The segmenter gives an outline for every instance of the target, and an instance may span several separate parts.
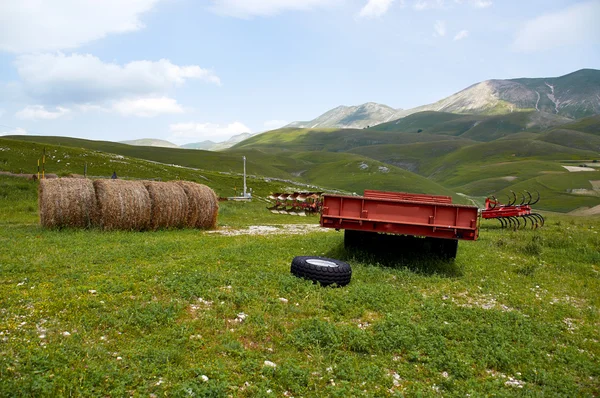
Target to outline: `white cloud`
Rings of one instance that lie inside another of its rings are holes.
[[[113,0],[4,0],[0,2],[0,51],[14,52],[18,53],[44,51],[51,51],[76,48],[88,42],[103,38],[110,34],[116,34],[135,31],[145,27],[141,21],[140,16],[154,7],[158,0],[135,0],[131,1]]]
[[[71,111],[70,109],[62,107],[56,107],[54,111],[48,110],[42,105],[32,105],[28,106],[15,114],[16,117],[20,119],[28,119],[37,120],[35,119],[52,120],[57,119],[70,113]]]
[[[226,140],[232,136],[243,133],[252,133],[251,129],[240,122],[236,122],[225,125],[210,123],[191,123],[180,123],[170,125],[170,132],[171,134],[168,140],[177,144],[181,144],[200,141],[209,140],[220,142]]]
[[[112,109],[121,114],[128,116],[151,117],[161,114],[172,114],[183,113],[184,109],[179,105],[175,99],[164,97],[158,97],[154,98],[148,98],[126,99],[118,101],[112,105]]]
[[[434,27],[434,36],[441,37],[445,36],[446,34],[446,25],[444,21],[441,21],[439,20],[435,22]]]
[[[277,129],[289,124],[289,122],[284,120],[270,120],[263,123],[264,127],[267,131]]]
[[[385,14],[388,10],[391,5],[395,0],[368,0],[367,4],[361,9],[359,13],[359,17],[368,18],[372,18],[379,17]]]
[[[454,0],[456,3],[461,4],[465,3],[465,2],[476,8],[485,8],[489,7],[493,5],[493,1],[491,0]]]
[[[523,52],[531,52],[542,51],[564,46],[573,45],[591,44],[600,46],[600,24],[598,20],[600,13],[600,1],[595,0],[576,4],[556,12],[545,14],[526,22],[516,35],[513,46],[516,51]]]
[[[16,128],[12,130],[0,132],[0,136],[9,135],[28,135],[28,133],[25,129],[21,128]]]
[[[88,103],[110,99],[161,94],[184,83],[187,79],[197,79],[220,85],[220,79],[213,73],[196,65],[178,66],[165,59],[157,61],[135,61],[122,65],[104,62],[91,54],[73,54],[68,56],[61,53],[55,54],[35,54],[18,56],[15,63],[26,92],[36,100],[48,103]]]
[[[421,10],[444,8],[445,4],[445,0],[417,0],[414,5],[413,8],[420,11]]]
[[[216,13],[222,15],[240,18],[249,18],[255,16],[272,16],[287,11],[304,11],[331,6],[341,2],[341,0],[211,0],[212,4],[211,10]]]
[[[469,31],[467,30],[462,30],[456,34],[453,39],[455,41],[461,40],[468,37],[469,33]]]
[[[442,9],[451,7],[452,6],[447,4],[446,0],[416,0],[413,6],[414,9],[421,11],[421,10],[436,9]],[[493,4],[493,0],[454,0],[454,3],[461,5],[464,4],[468,4],[476,8],[485,8],[489,7]]]

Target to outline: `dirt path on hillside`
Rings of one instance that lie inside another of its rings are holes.
[[[572,211],[568,213],[569,215],[580,216],[588,216],[599,215],[600,213],[600,205],[598,205],[591,208],[580,208]]]

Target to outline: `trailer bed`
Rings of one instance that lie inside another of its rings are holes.
[[[478,208],[474,206],[452,204],[450,196],[442,196],[366,190],[364,196],[323,195],[323,205],[320,223],[322,227],[360,231],[419,236],[432,238],[474,240],[478,239],[478,229],[479,223]]]

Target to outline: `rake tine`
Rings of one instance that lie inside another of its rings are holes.
[[[523,220],[524,221],[523,228],[524,230],[527,226],[527,216],[525,215],[526,216],[521,216],[521,217]]]
[[[514,221],[516,222],[516,226],[515,231],[519,229],[520,229],[520,222],[518,218],[519,217],[513,217]]]
[[[525,195],[521,193],[522,199],[519,205],[520,206],[524,205],[526,198],[525,200]]]
[[[495,209],[498,203],[498,201],[494,195],[492,195],[493,201],[493,207],[492,205],[491,209]]]
[[[500,223],[501,224],[501,228],[505,229],[503,228],[505,228],[505,224],[503,219],[502,217],[498,217],[497,219]]]
[[[511,189],[510,193],[511,192],[513,196],[513,200],[510,199],[510,196],[509,198],[509,202],[508,206],[512,206],[516,203],[517,197],[516,199],[516,194]]]
[[[531,215],[530,215],[536,222],[536,228],[541,227],[542,223],[542,220],[539,218],[537,213],[531,213]]]
[[[540,196],[539,191],[536,191],[537,195],[537,199],[533,202],[529,204],[531,205],[534,205],[535,204],[540,200]]]
[[[533,213],[540,219],[541,224],[540,227],[543,227],[545,223],[545,219],[544,218],[541,214],[537,213]]]
[[[525,190],[524,192],[527,193],[528,197],[529,195],[529,199],[527,201],[526,205],[531,205],[532,197],[531,193],[529,191]]]
[[[531,216],[531,214],[528,214],[527,217],[531,219],[531,229],[536,229],[537,227],[537,218]]]
[[[513,229],[514,228],[514,224],[511,217],[506,217],[507,225],[510,229]]]

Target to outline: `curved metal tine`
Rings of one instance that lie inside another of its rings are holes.
[[[504,217],[498,217],[497,219],[500,223],[501,224],[501,228],[503,228],[503,230],[506,226],[505,222],[503,218]]]
[[[524,230],[527,226],[527,215],[523,216],[520,217],[522,218],[524,223],[523,224],[523,228]]]
[[[545,218],[540,214],[539,213],[535,213],[539,218],[541,222],[541,226],[544,226],[545,222]]]
[[[530,214],[528,216],[531,220],[532,225],[532,229],[536,229],[538,226],[538,219]]]
[[[520,229],[520,222],[518,217],[513,217],[513,218],[516,223],[516,225],[515,230]]]
[[[513,196],[513,200],[508,204],[508,206],[512,206],[516,203],[517,199],[515,192],[511,190],[510,192],[511,192]]]
[[[536,213],[533,213],[530,215],[536,219],[536,226],[538,227],[542,227],[544,224],[544,220],[542,216],[540,214]]]
[[[529,196],[529,198],[525,204],[526,205],[531,205],[531,203],[533,199],[531,193],[529,191],[525,190],[524,192]]]
[[[525,195],[522,193],[521,192],[522,199],[519,205],[520,206],[524,205],[526,198],[525,200]]]
[[[497,201],[496,197],[492,195],[490,199],[490,209],[495,209],[497,205]],[[492,200],[493,198],[493,202]]]
[[[512,220],[512,217],[506,217],[505,219],[507,222],[507,227],[511,228],[509,229],[514,229],[514,224]]]
[[[540,200],[540,196],[539,191],[536,191],[537,195],[537,199],[533,202],[529,204],[531,205],[534,205],[535,204]]]

